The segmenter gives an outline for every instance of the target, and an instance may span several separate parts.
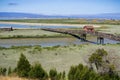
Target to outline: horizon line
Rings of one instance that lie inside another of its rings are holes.
[[[116,12],[112,13],[111,11],[111,13],[109,12],[100,13],[96,13],[90,14],[92,13],[88,14],[48,14],[40,13],[36,13],[24,12],[11,12],[5,11],[7,12],[3,11],[5,12],[1,11],[3,12],[0,11],[0,13],[21,13],[30,14],[43,15],[54,15],[58,16],[56,15],[65,16],[74,15],[72,16],[77,15],[94,15],[107,14],[120,14],[120,12]]]

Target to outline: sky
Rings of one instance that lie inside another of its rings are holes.
[[[120,13],[120,0],[0,0],[0,12],[13,12],[30,13],[40,14],[55,15],[73,15],[90,14],[94,14],[111,13]]]

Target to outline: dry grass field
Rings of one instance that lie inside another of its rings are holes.
[[[15,38],[21,38],[19,37],[24,38],[25,36],[25,38],[29,37],[27,38],[32,37],[45,37],[54,36],[52,37],[57,36],[61,36],[64,34],[57,33],[46,31],[44,31],[40,29],[16,29],[12,31],[1,31],[0,34],[0,38],[8,38],[8,39],[13,37],[13,38],[17,37]]]
[[[42,63],[41,64],[45,70],[49,71],[51,68],[55,68],[60,72],[65,70],[67,73],[71,65],[76,65],[80,63],[85,64],[83,65],[87,65],[87,60],[90,55],[97,49],[100,48],[104,48],[109,54],[109,56],[116,58],[119,65],[120,61],[120,45],[118,44],[112,44],[102,45],[86,44],[82,45],[84,44],[80,45],[76,45],[64,46],[48,47],[41,47],[37,46],[29,47],[14,47],[5,49],[1,49],[0,52],[0,66],[3,67],[8,67],[6,68],[10,67],[15,68],[17,64],[17,62],[19,59],[21,53],[23,53],[27,58],[30,62],[32,64],[34,64],[36,62]]]
[[[4,76],[0,76],[0,80],[30,80],[25,78],[14,77]]]
[[[99,29],[101,32],[113,34],[120,35],[120,30],[119,32],[120,28],[120,25],[102,25],[100,29],[99,27]]]

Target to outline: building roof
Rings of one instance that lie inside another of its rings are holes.
[[[92,26],[85,26],[82,28],[95,28]]]

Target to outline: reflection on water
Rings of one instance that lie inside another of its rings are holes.
[[[17,46],[21,46],[36,45],[40,45],[44,47],[47,46],[51,46],[60,45],[64,46],[64,45],[79,44],[85,44],[89,42],[81,42],[81,40],[74,38],[38,38],[40,39],[36,38],[38,39],[33,38],[35,39],[30,38],[28,39],[0,39],[0,46],[4,47]],[[39,28],[73,28],[70,26],[32,26],[17,24],[0,24],[0,27],[8,27],[12,26],[14,28],[30,28],[34,29]],[[113,44],[120,43],[120,42],[107,39],[104,39],[104,43],[106,44],[107,43]],[[97,38],[95,37],[87,37],[87,41],[88,40],[92,42],[97,43],[96,40],[97,42]]]
[[[0,39],[0,46],[7,47],[9,47],[13,45],[16,46],[23,46],[28,45],[26,46],[31,45],[40,45],[44,47],[47,46],[64,45],[62,46],[66,45],[75,44],[79,44],[80,42],[80,40],[73,38],[47,38],[37,39],[33,38],[35,39]]]
[[[43,47],[52,46],[61,45],[62,46],[74,44],[78,45],[81,44],[86,44],[89,42],[82,42],[81,40],[74,38],[38,38],[40,39],[36,38],[33,39],[31,38],[27,39],[0,39],[0,46],[5,47],[18,46],[22,46],[37,45],[41,45]],[[110,39],[105,39],[105,45],[106,43],[110,43],[114,44],[119,43],[118,41],[108,40]],[[96,42],[97,41],[95,37],[93,37],[95,38],[91,37],[87,39],[94,42]]]
[[[20,24],[0,24],[0,27],[7,27],[20,28],[29,28],[33,29],[44,28],[75,28],[75,25],[74,27],[72,26],[41,26],[43,25],[39,26],[41,25],[36,26],[38,25],[32,26]],[[82,26],[81,25],[81,27],[82,27]]]

